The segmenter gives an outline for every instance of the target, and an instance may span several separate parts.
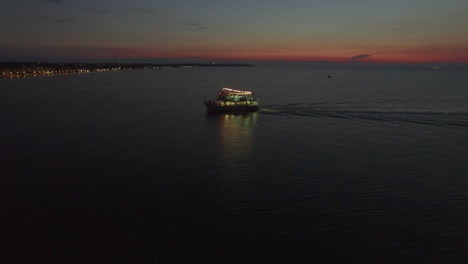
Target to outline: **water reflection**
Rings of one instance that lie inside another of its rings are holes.
[[[219,153],[218,157],[222,163],[224,167],[237,168],[240,166],[246,166],[252,155],[253,145],[253,135],[257,121],[258,113],[250,113],[248,114],[228,114],[216,115],[217,121],[217,126]]]

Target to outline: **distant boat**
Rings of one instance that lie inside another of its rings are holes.
[[[228,88],[223,88],[221,92],[219,92],[217,98],[214,100],[205,101],[204,103],[207,107],[207,111],[211,113],[239,113],[254,112],[259,110],[259,103],[257,98],[253,98],[253,92],[251,91],[236,90]]]

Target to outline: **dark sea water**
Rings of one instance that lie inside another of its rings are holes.
[[[151,71],[125,71],[6,80],[0,80],[0,161],[3,238],[14,263],[113,263],[118,260],[130,263],[171,263],[178,261],[225,263],[264,263],[268,262],[299,263],[333,262],[338,263],[468,263],[468,74],[466,70],[274,68],[264,67],[174,69]],[[254,90],[261,103],[260,112],[244,115],[208,115],[202,102],[215,96],[222,87]]]

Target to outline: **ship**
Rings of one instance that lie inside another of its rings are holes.
[[[254,112],[259,110],[259,104],[258,99],[254,98],[254,92],[250,91],[237,90],[229,88],[222,88],[222,91],[218,93],[217,99],[213,100],[209,100],[204,102],[209,113],[241,113]]]

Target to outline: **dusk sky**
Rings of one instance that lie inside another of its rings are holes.
[[[156,62],[163,59],[229,61],[254,61],[265,60],[363,62],[445,62],[468,63],[468,0],[462,0],[299,0],[91,0],[0,0],[0,60],[26,60],[37,59],[86,61],[91,60],[135,60],[148,59]]]

